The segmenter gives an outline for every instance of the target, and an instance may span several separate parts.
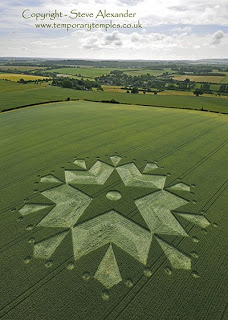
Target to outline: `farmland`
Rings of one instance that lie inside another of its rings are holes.
[[[184,79],[188,78],[192,81],[199,82],[204,82],[221,83],[227,83],[227,77],[221,76],[207,76],[183,75],[175,75],[174,78],[176,80],[186,80]]]
[[[159,95],[165,95],[186,96],[191,96],[193,95],[191,91],[185,91],[169,90],[166,90],[159,92]],[[122,93],[128,91],[120,86],[105,86],[104,84],[103,89],[105,92]],[[218,91],[217,89],[219,85],[218,84],[214,84],[210,86],[214,89]],[[204,97],[214,97],[217,95],[208,94],[204,94]],[[153,91],[149,93],[146,94],[154,95]],[[194,87],[196,87],[200,88],[200,84],[198,84]],[[141,90],[139,93],[139,94],[143,95],[144,94]],[[225,96],[220,96],[220,98],[228,98]]]
[[[5,65],[0,65],[0,69],[2,70],[19,71],[31,71],[40,69],[44,69],[44,67],[36,66],[17,66],[7,65],[9,66]]]
[[[227,181],[228,88],[226,84],[227,66],[176,62],[122,61],[73,61],[31,60],[4,60],[5,65],[0,65],[2,71],[0,81],[0,187],[1,191],[0,204],[1,303],[0,316],[3,320],[142,320],[146,319],[163,320],[222,320],[228,317],[227,310],[228,280],[226,251],[228,246]]]
[[[60,74],[76,75],[80,75],[79,74],[83,77],[87,77],[92,78],[107,74],[116,69],[111,68],[96,68],[88,67],[84,68],[80,67],[71,68],[63,68],[51,69],[52,72],[56,72]],[[143,75],[144,74],[148,74],[156,76],[162,75],[165,72],[172,73],[171,69],[169,68],[162,68],[158,70],[156,69],[124,69],[118,68],[118,70],[122,71],[126,74],[133,76]]]
[[[206,110],[227,113],[227,98],[209,97],[200,97],[180,95],[179,96],[171,94],[169,95],[154,95],[148,94],[144,95],[140,94],[135,95],[117,92],[93,91],[74,90],[65,88],[60,88],[44,84],[42,85],[34,85],[34,87],[27,87],[27,84],[17,88],[23,89],[25,90],[16,90],[16,86],[21,84],[14,84],[14,92],[10,89],[11,83],[4,82],[9,86],[8,92],[2,92],[0,96],[0,111],[32,104],[60,100],[65,100],[69,97],[72,99],[80,99],[82,100],[87,99],[95,101],[109,100],[113,99],[121,103],[132,104],[132,105],[136,104],[143,105],[182,108],[197,109],[199,110],[203,108]]]
[[[154,94],[184,96],[191,95],[203,95],[207,97],[221,96],[226,98],[228,93],[227,78],[228,70],[226,64],[222,65],[203,65],[205,64],[195,65],[190,62],[186,63],[176,62],[165,62],[133,61],[85,61],[81,60],[41,61],[32,61],[28,60],[25,64],[9,61],[0,67],[0,79],[4,78],[13,81],[18,81],[22,78],[24,82],[31,81],[44,80],[47,76],[52,85],[64,88],[70,88],[78,90],[93,90],[94,87],[106,91],[116,93],[127,92],[143,94]],[[94,80],[94,85],[88,82]]]
[[[0,230],[2,283],[0,288],[2,320],[92,319],[103,320],[122,319],[158,319],[198,319],[217,320],[226,319],[227,288],[226,255],[228,243],[226,204],[227,196],[227,115],[187,110],[81,101],[68,101],[20,109],[0,114],[0,165],[1,171]],[[111,93],[99,92],[86,92],[49,87],[1,93],[1,105],[16,106],[39,100],[68,96],[70,91],[78,97],[84,94],[88,97],[108,98]],[[69,233],[69,219],[65,219],[64,204],[58,204],[58,200],[75,193],[86,207]],[[223,98],[183,97],[174,100],[170,97],[159,103],[186,105],[198,100],[218,107]],[[135,103],[139,97],[134,95],[119,94],[117,100],[133,98]],[[144,204],[144,198],[155,201],[147,203],[153,215],[152,221]],[[153,98],[154,103],[167,97],[141,95],[145,99]],[[157,202],[156,197],[163,199],[165,216]],[[156,211],[161,216],[155,233]],[[129,171],[138,177],[134,180],[129,179]],[[142,243],[149,251],[140,250]],[[135,235],[136,230],[139,243]]]
[[[37,80],[41,80],[46,79],[46,77],[31,75],[22,74],[4,73],[0,73],[0,79],[6,79],[11,81],[15,81],[16,82],[23,78],[25,81],[28,80],[33,80],[33,81]]]
[[[15,81],[4,80],[0,80],[0,93],[6,92],[10,92],[12,93],[14,92],[23,90],[24,91],[32,89],[36,89],[41,87],[45,87],[49,85],[48,84],[44,82],[45,83],[40,83],[39,86],[33,83],[26,84],[26,87],[25,84],[15,82]]]
[[[171,69],[169,68],[164,68],[162,69],[161,67],[160,71],[158,68],[158,70],[154,69],[150,70],[152,69],[139,69],[133,70],[135,69],[129,70],[125,70],[124,73],[126,73],[126,74],[134,76],[146,74],[148,73],[152,75],[157,76],[161,75],[166,72],[171,73],[172,73]]]
[[[226,83],[227,85],[228,81],[228,75],[224,77],[221,82]]]
[[[111,68],[85,68],[79,67],[81,68],[63,68],[51,69],[52,72],[56,72],[60,74],[76,75],[84,77],[92,78],[100,76],[104,74],[110,73],[110,71],[114,70]]]

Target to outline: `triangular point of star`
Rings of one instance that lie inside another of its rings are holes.
[[[173,268],[178,269],[184,269],[188,270],[191,269],[191,259],[186,255],[160,238],[156,236],[156,238],[159,244],[170,262]]]
[[[115,256],[112,246],[113,245],[110,245],[103,258],[100,264],[99,265],[94,277],[100,282],[108,289],[112,287],[122,281],[122,279],[117,262]]]
[[[210,222],[202,215],[193,214],[185,213],[175,213],[187,220],[203,228],[205,228],[209,226],[210,224]]]
[[[19,213],[23,216],[25,216],[42,210],[48,208],[50,208],[50,205],[42,204],[27,204],[23,206],[19,211]]]
[[[87,169],[85,161],[86,160],[82,160],[76,159],[73,163],[82,169],[86,169],[85,170]]]
[[[49,182],[58,183],[62,181],[60,180],[54,176],[50,174],[42,177],[41,176],[40,182],[45,182],[47,183]]]
[[[68,233],[68,231],[64,231],[64,232],[57,234],[47,239],[42,240],[34,244],[34,257],[37,258],[46,259],[50,258],[60,244]]]
[[[143,172],[144,173],[149,173],[154,170],[158,168],[157,164],[151,163],[147,163],[147,164],[144,169]]]
[[[117,166],[120,161],[121,161],[121,157],[117,156],[111,156],[110,158],[114,166]]]
[[[182,191],[186,191],[190,192],[191,188],[190,190],[190,186],[184,183],[178,183],[168,188],[171,190]]]

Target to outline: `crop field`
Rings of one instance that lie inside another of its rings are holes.
[[[44,82],[45,83],[39,83],[39,85],[33,83],[29,83],[25,85],[26,84],[18,83],[13,81],[7,80],[0,80],[0,91],[1,95],[3,92],[11,92],[11,95],[13,92],[20,91],[25,91],[27,90],[40,88],[47,87],[48,85],[48,84]]]
[[[220,84],[211,84],[210,86],[210,90],[219,91],[220,88]],[[200,88],[200,85],[199,86]]]
[[[8,66],[4,65],[2,66],[1,64],[0,69],[4,70],[17,71],[23,71],[21,72],[25,71],[40,70],[44,69],[44,67],[36,66],[14,66],[10,65]]]
[[[110,71],[115,70],[112,68],[90,68],[86,67],[88,68],[62,68],[52,69],[49,71],[64,74],[74,75],[91,78],[98,77],[102,75],[110,73]],[[117,69],[120,70],[126,70],[124,69]]]
[[[161,75],[165,72],[168,72],[170,74],[172,73],[171,68],[165,68],[160,70],[156,69],[136,69],[126,70],[123,72],[129,75],[134,76],[143,75],[149,73],[150,75],[157,76]]]
[[[228,84],[228,75],[224,77],[220,82],[223,83]]]
[[[192,97],[193,96],[193,92],[189,91],[184,91],[170,90],[167,90],[159,92],[159,96],[181,96],[188,96]],[[105,92],[122,93],[126,92],[128,90],[122,89],[121,88],[123,87],[119,86],[110,86],[104,85],[102,86]],[[215,85],[211,85],[213,91],[219,89],[220,85],[214,84]],[[204,97],[212,97],[212,95],[210,94],[204,94]],[[154,93],[152,92],[147,92],[146,95],[154,95]],[[139,91],[138,95],[139,94],[144,95],[143,91]],[[221,96],[221,98],[223,98],[227,99],[227,97],[225,96]],[[199,89],[200,88],[200,84],[198,84]]]
[[[191,80],[189,81],[202,82],[220,83],[226,83],[227,79],[226,78],[228,77],[220,76],[204,76],[186,75],[175,75],[173,79],[178,80],[184,81],[187,78]]]
[[[21,79],[28,80],[40,80],[48,78],[46,77],[31,75],[22,74],[4,73],[0,73],[0,80],[2,79],[6,79],[8,80],[17,82],[18,81]]]
[[[182,96],[187,96],[191,97],[193,96],[193,92],[189,91],[184,91],[170,90],[167,90],[160,92],[159,95],[165,95]],[[206,94],[204,93],[203,97],[214,97],[210,94]],[[221,98],[226,98],[227,100],[227,97],[225,96],[221,96]],[[200,89],[200,84],[199,87]],[[154,93],[149,93],[152,94]],[[215,84],[214,86],[216,86]]]
[[[122,86],[115,86],[103,85],[102,87],[105,92],[126,92],[126,90],[122,89],[121,90]]]
[[[1,282],[0,290],[1,304],[0,317],[4,320],[83,320],[92,320],[197,319],[218,320],[227,319],[227,297],[228,293],[227,250],[228,245],[227,184],[228,169],[227,156],[227,142],[228,124],[227,115],[187,110],[79,101],[52,103],[15,110],[0,114],[0,165],[1,175],[0,222]]]
[[[56,76],[58,77],[65,77],[67,78],[80,79],[84,77],[80,76],[73,75],[67,74],[63,74],[61,73]],[[95,79],[93,78],[89,78],[90,81],[95,81]],[[86,78],[85,76],[84,78]]]
[[[2,92],[0,95],[0,111],[19,107],[27,105],[59,100],[65,100],[69,97],[72,99],[79,99],[83,100],[86,99],[96,101],[109,100],[113,99],[121,103],[155,106],[160,106],[174,108],[205,109],[205,110],[228,113],[228,109],[227,98],[209,97],[199,96],[201,97],[179,95],[161,95],[145,94],[147,95],[139,94],[129,94],[117,92],[84,91],[82,90],[65,89],[44,84],[44,88],[42,85],[36,85],[35,88],[30,88],[23,84],[25,90],[15,90],[15,92]],[[12,82],[8,82],[9,88]]]

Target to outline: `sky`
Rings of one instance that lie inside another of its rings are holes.
[[[32,57],[55,58],[86,59],[116,59],[168,60],[205,59],[217,58],[221,59],[228,58],[228,0],[158,0],[64,0],[1,0],[0,7],[0,57]],[[105,30],[102,26],[88,30],[88,24],[110,24],[111,19],[113,24],[121,26],[117,28],[109,28]],[[107,14],[124,13],[131,13],[133,17],[102,17],[106,9]],[[51,20],[48,15],[55,12],[63,16]],[[66,24],[70,25],[67,31]],[[44,23],[46,27],[41,27]],[[103,14],[98,15],[99,11]],[[84,17],[79,16],[83,13]]]

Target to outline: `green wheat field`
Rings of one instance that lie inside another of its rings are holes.
[[[40,320],[91,319],[98,320],[191,319],[220,320],[228,318],[227,301],[228,292],[227,253],[228,242],[227,187],[228,166],[227,157],[228,123],[226,114],[182,109],[187,107],[224,112],[226,99],[199,97],[143,96],[139,98],[122,94],[115,93],[115,98],[120,104],[105,103],[79,100],[42,104],[14,110],[10,109],[30,104],[66,98],[71,89],[60,89],[51,87],[39,88],[32,84],[22,91],[16,83],[1,89],[1,110],[9,110],[0,114],[0,183],[1,193],[0,202],[1,284],[0,288],[1,306],[0,316],[5,320]],[[75,98],[96,100],[109,99],[110,93],[75,91]],[[176,108],[151,107],[158,104]]]

